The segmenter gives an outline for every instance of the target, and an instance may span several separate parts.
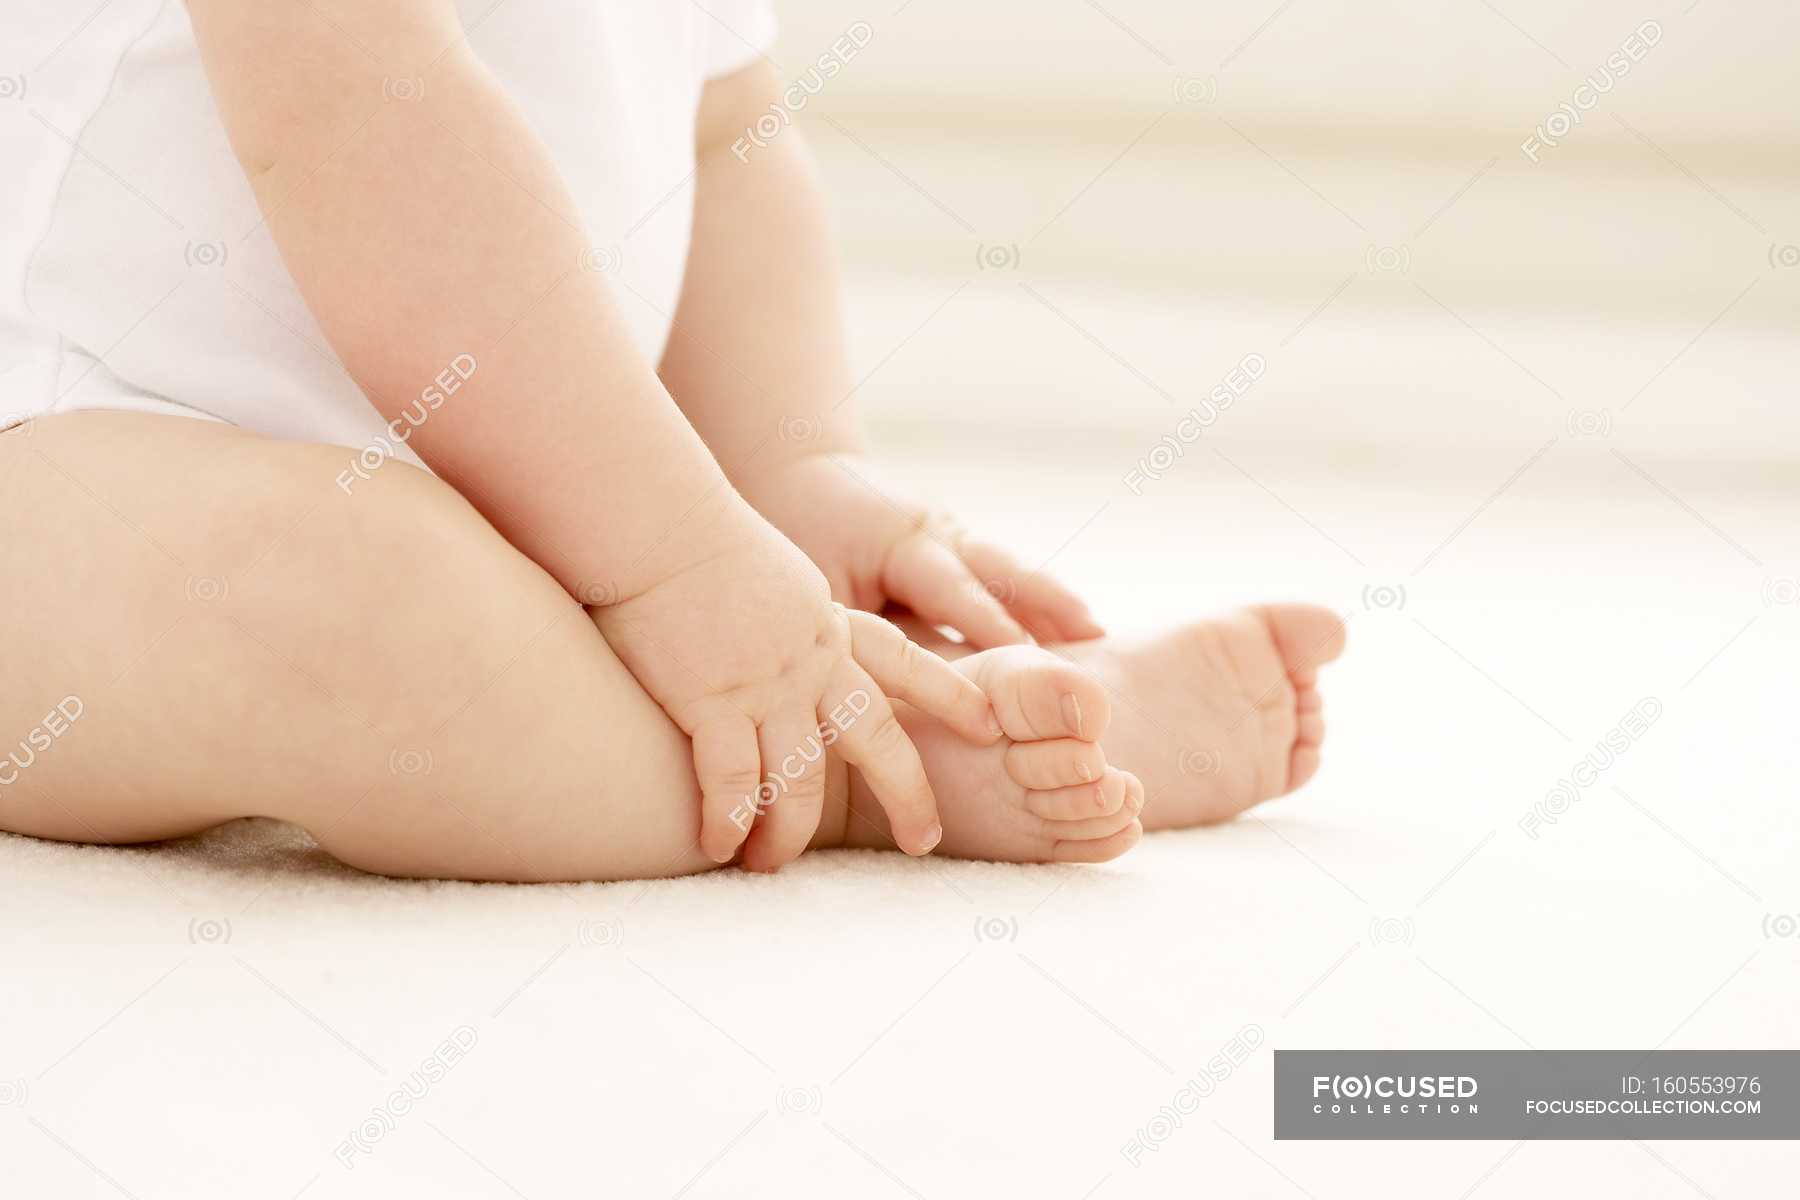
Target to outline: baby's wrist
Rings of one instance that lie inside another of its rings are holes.
[[[733,483],[744,496],[755,505],[758,498],[788,490],[796,483],[823,476],[825,472],[841,469],[836,465],[838,460],[860,457],[864,451],[860,443],[846,439],[840,444],[837,440],[827,441],[816,435],[794,434],[793,438],[804,442],[799,445],[791,444],[784,429],[780,445],[770,444],[730,474]]]
[[[584,603],[606,607],[635,599],[707,562],[740,552],[768,536],[770,526],[732,485],[721,479],[714,490],[684,510],[671,509],[644,523],[643,543],[633,552],[629,564],[611,574],[590,591],[601,598],[580,597]]]

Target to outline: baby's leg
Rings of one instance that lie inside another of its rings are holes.
[[[442,482],[396,462],[343,489],[337,481],[354,456],[345,449],[264,439],[229,427],[172,417],[80,412],[0,433],[0,663],[0,829],[98,843],[183,835],[244,814],[292,819],[347,863],[390,874],[492,879],[608,879],[682,874],[712,867],[697,847],[699,810],[688,742],[622,666],[581,607]]]

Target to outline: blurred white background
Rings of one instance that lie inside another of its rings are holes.
[[[1800,111],[1794,74],[1800,13],[1784,3],[1355,3],[1309,0],[1231,7],[1148,0],[982,5],[913,0],[874,12],[802,0],[778,6],[785,25],[776,58],[793,79],[858,19],[868,24],[868,46],[800,114],[830,181],[851,272],[853,315],[868,408],[883,427],[973,425],[1017,435],[1048,427],[1140,443],[1164,433],[1171,413],[1205,395],[1246,352],[1267,357],[1268,375],[1214,432],[1221,442],[1253,441],[1429,471],[1457,452],[1543,444],[1723,462],[1794,461],[1800,435],[1792,388],[1800,370]],[[1521,148],[1567,102],[1582,121],[1532,160]],[[1622,76],[1605,65],[1630,42],[1638,56]]]

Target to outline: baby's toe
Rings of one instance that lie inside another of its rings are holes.
[[[1037,816],[1054,821],[1082,820],[1115,814],[1125,806],[1130,776],[1115,768],[1107,767],[1099,780],[1094,783],[1025,793],[1025,807]]]
[[[1083,816],[1071,819],[1053,819],[1045,822],[1043,832],[1045,837],[1055,842],[1104,840],[1118,833],[1137,819],[1142,810],[1144,793],[1141,783],[1130,773],[1109,769],[1109,775],[1118,777],[1119,806],[1110,813]]]
[[[962,660],[987,696],[1006,735],[1014,741],[1036,741],[1068,737],[1096,743],[1110,724],[1110,704],[1105,690],[1089,671],[1038,647],[1004,647]]]
[[[1252,610],[1265,624],[1292,682],[1298,687],[1312,686],[1320,667],[1338,658],[1345,648],[1345,623],[1335,613],[1317,606],[1298,604],[1273,604],[1260,606]]]
[[[1300,691],[1296,698],[1296,732],[1295,743],[1297,747],[1318,747],[1322,742],[1325,730],[1321,697],[1315,689],[1307,688]]]
[[[1120,856],[1136,845],[1143,835],[1142,824],[1134,817],[1125,827],[1108,837],[1081,841],[1059,841],[1054,848],[1055,861],[1069,863],[1094,863],[1107,862]]]
[[[1317,772],[1321,760],[1320,749],[1325,733],[1322,696],[1314,687],[1303,687],[1298,690],[1295,700],[1296,721],[1294,742],[1290,752],[1285,793],[1293,791],[1303,785]]]
[[[1099,746],[1093,743],[1070,738],[1056,740],[1015,742],[1006,748],[1005,759],[1006,772],[1016,784],[1031,791],[1049,791],[1100,782],[1106,769],[1105,757]]]

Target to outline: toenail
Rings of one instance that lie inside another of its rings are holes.
[[[934,824],[922,835],[920,854],[928,854],[939,844],[943,835],[943,829],[941,824]]]
[[[994,711],[990,708],[987,714],[987,728],[991,735],[997,738],[1004,736],[1004,730]]]
[[[1096,804],[1096,807],[1102,810],[1106,809],[1106,802],[1104,786],[1096,783],[1094,792]]]
[[[1081,735],[1083,731],[1082,714],[1077,697],[1072,693],[1064,693],[1061,698],[1061,711],[1064,718],[1072,728],[1077,736]]]
[[[1092,773],[1086,762],[1081,760],[1077,760],[1076,767],[1078,773],[1084,782],[1093,782],[1093,777]]]
[[[1134,815],[1141,812],[1144,804],[1144,799],[1141,794],[1133,793],[1128,793],[1126,802],[1129,810]]]

